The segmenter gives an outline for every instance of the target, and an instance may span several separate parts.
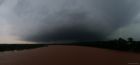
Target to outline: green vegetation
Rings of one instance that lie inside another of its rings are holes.
[[[41,47],[47,46],[44,44],[0,44],[0,51],[7,51],[20,50],[31,49]]]

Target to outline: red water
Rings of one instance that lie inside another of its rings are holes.
[[[60,46],[56,45],[58,46],[52,46],[41,48],[29,50],[13,52],[1,52],[0,55],[0,65],[140,65],[140,54],[139,54],[124,52],[117,51],[104,49],[94,48],[88,47],[72,46]]]

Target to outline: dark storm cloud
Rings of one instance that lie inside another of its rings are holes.
[[[138,14],[139,8],[139,3],[136,3],[140,1],[138,0],[92,0],[58,0],[13,0],[18,3],[12,7],[14,8],[12,10],[14,14],[13,16],[9,17],[9,20],[12,21],[11,24],[14,25],[14,30],[15,28],[14,34],[15,34],[21,38],[28,41],[44,42],[51,41],[78,41],[97,40],[103,40],[114,32],[115,30],[119,29],[119,28],[129,24],[132,19]]]
[[[0,0],[0,6],[2,4],[4,0]]]

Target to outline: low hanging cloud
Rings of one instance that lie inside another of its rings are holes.
[[[140,1],[138,0],[11,0],[13,1],[7,0],[1,0],[2,4],[0,6],[1,11],[0,12],[0,16],[5,18],[6,19],[8,24],[10,24],[13,29],[12,28],[11,34],[19,37],[20,39],[28,41],[40,42],[59,41],[83,41],[100,40],[104,40],[108,39],[108,37],[112,38],[117,36],[112,35],[118,32],[118,29],[120,29],[124,27],[129,25],[134,22],[134,20],[139,13],[140,10],[139,5]]]

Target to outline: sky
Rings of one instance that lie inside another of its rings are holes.
[[[121,37],[127,39],[128,37],[132,37],[136,40],[140,40],[140,32],[139,28],[140,24],[140,0],[0,0],[0,43],[21,43],[26,42],[24,43],[40,42],[67,41],[87,41],[108,40]]]

